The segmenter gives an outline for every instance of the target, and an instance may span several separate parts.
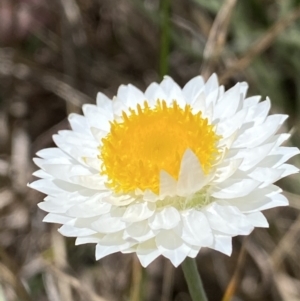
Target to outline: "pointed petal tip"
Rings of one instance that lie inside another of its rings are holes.
[[[177,194],[180,196],[186,196],[196,192],[200,190],[203,186],[207,184],[211,176],[206,176],[202,168],[201,163],[198,158],[195,154],[191,149],[187,149],[184,154],[181,161],[180,170],[177,185]]]

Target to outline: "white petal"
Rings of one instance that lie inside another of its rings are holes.
[[[142,107],[143,105],[143,104],[146,99],[145,95],[139,89],[134,86],[130,84],[128,86],[128,98],[127,103],[134,108],[136,108],[137,104],[140,104]]]
[[[74,131],[82,133],[86,135],[90,135],[89,131],[89,127],[86,119],[84,116],[77,114],[73,113],[69,115],[68,120],[71,126],[71,127]]]
[[[90,193],[93,191],[87,190],[83,190],[81,191],[77,191],[73,192],[67,191],[63,191],[59,194],[55,196],[47,196],[44,200],[47,202],[53,202],[59,204],[65,204],[70,207],[76,205],[76,204],[80,204],[85,202],[90,198],[96,197],[96,194]]]
[[[109,131],[110,129],[110,125],[109,121],[112,120],[113,116],[111,112],[105,111],[94,105],[88,104],[84,104],[82,108],[84,114],[90,127],[93,127],[98,128],[105,131]]]
[[[265,120],[268,114],[271,107],[271,103],[269,98],[266,99],[266,100],[256,105],[255,105],[248,109],[248,113],[246,117],[245,118],[245,123],[254,121],[255,123],[255,125],[259,125],[263,123]]]
[[[143,242],[148,240],[154,237],[155,235],[154,231],[149,227],[148,221],[143,221],[139,222],[133,223],[124,230],[124,233],[123,238],[126,240],[131,241],[131,239],[133,239],[139,242]]]
[[[203,116],[208,117],[207,114],[209,117],[210,122],[213,118],[214,108],[216,104],[219,97],[219,89],[216,89],[214,90],[208,94],[206,94],[206,105],[207,111],[206,109],[205,114],[203,111]],[[208,114],[208,108],[211,108],[211,112]]]
[[[79,176],[91,175],[91,171],[87,168],[81,165],[69,164],[44,164],[42,168],[48,173],[54,177],[54,178],[70,182],[72,182],[71,178],[74,176],[81,175]]]
[[[85,137],[78,137],[65,132],[59,132],[59,135],[54,135],[53,138],[54,141],[57,146],[76,160],[80,162],[83,162],[82,158],[87,156],[88,157],[97,157],[99,153],[98,148],[98,143],[93,137],[92,139]]]
[[[99,172],[102,164],[102,161],[97,158],[84,157],[83,160],[87,167],[92,168],[93,170],[92,172],[96,171]]]
[[[201,92],[197,97],[194,102],[194,103],[192,107],[192,113],[194,114],[198,114],[196,113],[201,112],[203,117],[207,116],[205,115],[207,106],[206,100],[206,96],[204,92]]]
[[[228,206],[221,206],[216,203],[212,203],[203,210],[207,218],[212,229],[221,233],[227,234],[232,236],[239,235],[247,235],[252,232],[254,228],[252,224],[250,224],[245,215],[240,212],[236,207]]]
[[[240,128],[244,122],[245,117],[247,113],[247,109],[243,109],[230,118],[229,118],[222,120],[216,124],[217,128],[216,132],[217,132],[218,135],[222,135],[223,138],[227,137],[231,135],[239,129],[241,129]]]
[[[36,171],[32,174],[32,175],[39,178],[52,180],[53,178],[52,176],[47,173],[43,170],[38,170]]]
[[[98,145],[102,145],[102,141],[101,141],[106,135],[107,137],[108,132],[94,127],[91,127],[90,129],[91,133],[96,141],[100,144]]]
[[[213,120],[213,109],[214,105],[212,103],[208,105],[207,104],[206,110],[202,112],[202,117],[207,119],[209,123],[212,123],[213,122],[212,118]]]
[[[124,101],[123,101],[118,97],[114,97],[112,101],[113,111],[115,117],[117,118],[121,116],[122,116],[122,112],[126,112],[124,113],[128,114],[130,113],[129,108]]]
[[[275,143],[270,143],[268,144],[263,145],[250,149],[232,150],[232,152],[229,151],[228,156],[232,158],[231,159],[235,158],[235,159],[239,158],[244,160],[241,164],[239,168],[240,170],[245,171],[249,170],[254,167],[267,157],[267,156],[275,146]],[[235,150],[235,155],[231,156],[230,153],[233,154]],[[273,166],[269,166],[267,167],[271,167]]]
[[[246,215],[249,222],[255,227],[259,227],[268,228],[269,226],[268,222],[264,215],[260,212],[254,212]]]
[[[231,255],[232,251],[232,240],[231,236],[228,236],[216,234],[214,236],[214,244],[212,248],[225,254],[229,256]]]
[[[181,219],[180,216],[179,212],[173,207],[167,207],[157,212],[149,218],[149,223],[150,227],[154,230],[165,229],[171,229],[177,226]]]
[[[138,245],[137,250],[137,255],[143,267],[146,267],[159,256],[161,255],[161,253],[158,249],[156,245],[156,243],[154,239],[151,239]]]
[[[65,152],[64,153],[61,149],[55,147],[51,148],[43,149],[37,152],[36,155],[42,158],[46,159],[50,159],[55,158],[53,159],[60,158],[60,157],[70,159],[70,155],[69,157]]]
[[[90,189],[97,190],[107,190],[106,186],[105,185],[105,178],[104,178],[98,174],[91,174],[93,175],[88,175],[72,176],[71,178],[72,182],[79,185]]]
[[[70,158],[65,158],[60,157],[56,158],[46,159],[37,158],[33,158],[34,163],[39,167],[42,169],[44,169],[44,165],[56,164],[61,165],[67,165],[71,166],[73,164],[78,164],[76,161]]]
[[[127,103],[128,97],[128,88],[127,86],[122,84],[123,85],[120,85],[118,89],[116,98],[121,101],[124,105],[128,106],[129,104]]]
[[[119,195],[121,196],[115,195],[108,195],[110,196],[103,197],[103,201],[111,204],[117,206],[124,206],[128,205],[133,202],[137,200],[136,199],[129,195]]]
[[[202,169],[199,161],[195,154],[189,149],[187,149],[184,154],[181,163],[179,177],[177,185],[177,195],[182,196],[187,196],[192,194],[198,191],[208,182],[209,178],[205,176],[205,175]]]
[[[233,147],[239,148],[244,147],[254,147],[258,146],[265,141],[271,136],[275,134],[281,125],[287,117],[286,115],[270,115],[263,124],[249,128],[240,135],[233,144]]]
[[[154,214],[155,206],[155,204],[153,203],[141,202],[143,203],[132,204],[128,206],[122,218],[123,221],[128,222],[135,222],[142,221],[146,219],[147,219]]]
[[[244,196],[250,193],[251,192],[261,184],[260,182],[252,179],[234,178],[229,178],[223,182],[218,184],[214,187],[212,189],[211,195],[216,198],[225,199],[235,198]]]
[[[160,198],[157,195],[150,190],[148,189],[146,189],[143,193],[143,200],[147,202],[155,202]]]
[[[109,234],[105,235],[101,240],[96,246],[96,259],[98,260],[110,254],[125,250],[129,248],[134,244],[130,242],[124,242],[124,241],[122,237],[122,232],[116,232],[118,233]]]
[[[163,170],[161,171],[160,172],[160,193],[159,191],[160,198],[163,198],[167,196],[174,196],[176,193],[176,189],[177,183],[175,179],[165,171]]]
[[[166,100],[167,97],[165,92],[163,90],[160,85],[156,83],[153,83],[149,85],[145,92],[145,95],[149,102],[151,107],[155,105],[157,100]]]
[[[142,92],[137,88],[134,86],[130,84],[128,86],[122,85],[119,87],[117,95],[117,98],[129,108],[135,110],[137,105],[138,104],[142,105],[146,98]]]
[[[96,102],[98,107],[99,107],[104,110],[112,113],[112,101],[107,96],[100,92],[98,92]]]
[[[52,213],[48,213],[43,220],[43,222],[54,223],[64,224],[66,223],[74,220],[74,218],[72,218],[62,215]]]
[[[55,185],[52,180],[48,179],[41,179],[28,184],[29,187],[39,191],[45,194],[52,195],[58,195],[63,192],[62,191],[62,190]]]
[[[258,167],[248,174],[251,178],[261,182],[264,184],[260,185],[261,188],[269,185],[277,181],[282,178],[283,170],[271,168],[264,168]]]
[[[226,200],[226,204],[237,207],[241,212],[245,213],[249,213],[268,209],[280,206],[284,206],[288,205],[288,201],[283,195],[279,194],[280,190],[276,189],[276,185],[271,185],[271,186],[255,190],[247,196],[239,198]],[[220,201],[223,202],[225,201]]]
[[[214,72],[214,74],[212,74],[208,80],[205,85],[205,92],[207,96],[210,92],[217,90],[215,89],[218,89],[219,85],[217,76]]]
[[[68,210],[70,206],[67,204],[55,202],[48,201],[46,202],[42,202],[38,203],[38,207],[43,210],[50,213],[64,213]]]
[[[106,246],[100,245],[99,242],[96,246],[96,260],[99,260],[106,256],[120,251],[120,246],[118,245],[114,245]]]
[[[268,140],[267,139],[267,143],[268,143],[272,142],[270,143],[276,142],[275,145],[275,147],[277,147],[281,145],[281,144],[289,139],[290,139],[291,135],[292,134],[284,133],[280,133],[282,134],[278,134],[274,136]]]
[[[241,82],[240,85],[240,90],[243,97],[244,99],[246,95],[248,90],[249,86],[247,82]]]
[[[240,88],[240,83],[237,83],[234,87],[225,92],[224,96],[220,99],[219,100],[214,109],[214,112],[213,119],[220,119],[229,118],[233,116],[236,112],[239,107],[240,101],[242,100]]]
[[[86,201],[86,202],[72,206],[66,213],[66,215],[81,218],[87,218],[105,214],[109,212],[111,208],[111,205],[107,203],[103,203],[101,200],[101,196],[96,196],[91,198]]]
[[[195,258],[198,254],[199,253],[201,248],[200,247],[192,246],[191,245],[191,249],[187,256],[193,258]]]
[[[102,233],[114,233],[125,229],[126,227],[126,223],[121,220],[121,213],[120,213],[116,216],[111,215],[113,214],[111,211],[110,213],[104,214],[91,224],[91,228],[96,231]],[[120,211],[124,211],[123,209]]]
[[[96,247],[96,260],[99,260],[106,256],[120,251],[120,247],[117,245],[107,246],[103,246],[99,244],[97,244]]]
[[[283,174],[281,176],[282,178],[299,172],[299,169],[296,167],[290,164],[284,164],[280,166],[279,165],[278,169],[282,169],[283,170]]]
[[[180,237],[175,234],[172,230],[165,230],[159,232],[155,239],[157,246],[160,251],[162,255],[169,259],[175,267],[179,266],[187,256],[189,253],[191,249],[189,246],[184,243]]]
[[[164,76],[164,78],[160,85],[161,87],[164,91],[167,97],[168,98],[164,100],[166,100],[168,104],[170,104],[175,100],[177,104],[181,107],[185,107],[184,106],[186,103],[184,96],[181,89],[178,85],[172,78],[168,76]]]
[[[288,200],[285,196],[281,194],[276,194],[278,195],[273,195],[269,197],[272,199],[272,205],[274,206],[266,208],[262,209],[262,210],[271,208],[281,206],[287,206],[289,205],[289,201]]]
[[[192,245],[202,247],[211,246],[213,242],[213,237],[211,228],[205,215],[201,212],[194,209],[182,214],[183,222],[183,230],[181,238],[186,242]]]
[[[243,108],[249,107],[255,105],[257,105],[259,102],[261,98],[261,96],[251,96],[253,97],[249,97],[244,100]]]
[[[74,237],[91,235],[96,233],[96,231],[91,230],[93,229],[83,228],[79,228],[66,224],[65,224],[57,230],[63,235],[67,237]]]
[[[300,154],[300,150],[296,147],[277,147],[279,148],[274,148],[270,154],[273,155],[282,155],[282,158],[273,166],[276,167],[280,166],[280,165],[288,160],[294,156]]]
[[[223,161],[218,167],[217,171],[213,180],[213,183],[219,183],[223,182],[231,176],[237,171],[241,164],[242,163],[242,159],[230,159],[232,160]]]
[[[184,86],[183,91],[183,93],[188,104],[192,104],[193,105],[198,96],[203,89],[204,85],[204,81],[202,77],[201,76],[197,76],[193,78]]]
[[[90,243],[97,243],[101,241],[101,240],[104,236],[104,234],[95,233],[97,234],[87,236],[77,237],[75,243],[75,245],[80,245]]]

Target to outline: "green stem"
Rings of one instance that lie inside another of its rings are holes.
[[[170,40],[170,0],[161,0],[161,21],[160,19],[161,25],[161,33],[160,54],[160,76],[161,78],[168,73],[169,62],[168,61],[169,52]]]
[[[182,264],[182,267],[185,278],[188,285],[189,291],[193,301],[208,301],[206,294],[204,290],[201,278],[199,273],[197,267],[195,259],[194,259],[187,257]]]

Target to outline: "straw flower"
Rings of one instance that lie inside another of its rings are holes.
[[[63,235],[76,238],[76,244],[96,243],[96,259],[117,252],[128,253],[135,252],[143,266],[147,265],[162,254],[177,266],[187,257],[195,257],[202,247],[208,247],[230,255],[232,250],[232,236],[247,235],[256,227],[268,227],[268,223],[261,210],[287,205],[288,201],[281,193],[281,189],[272,183],[299,170],[285,161],[299,153],[298,148],[280,146],[290,135],[276,133],[288,116],[278,114],[268,116],[271,102],[268,98],[260,103],[260,96],[246,97],[247,83],[238,83],[226,92],[218,83],[217,76],[213,74],[206,83],[201,76],[193,78],[182,89],[167,75],[160,84],[152,83],[144,93],[132,85],[120,86],[116,97],[111,100],[102,93],[97,94],[97,105],[87,104],[83,106],[83,116],[71,113],[69,120],[72,130],[63,130],[53,137],[57,147],[40,150],[34,160],[40,169],[33,175],[42,178],[28,185],[48,195],[38,206],[49,213],[43,221],[63,224],[58,231]]]

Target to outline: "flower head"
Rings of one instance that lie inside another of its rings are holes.
[[[58,148],[41,149],[34,161],[41,169],[34,174],[41,179],[29,185],[48,195],[38,206],[49,213],[43,221],[61,223],[60,234],[77,237],[76,244],[96,243],[96,259],[120,251],[124,253],[136,252],[143,266],[147,265],[160,255],[169,258],[176,267],[187,257],[196,257],[201,247],[209,247],[230,255],[232,248],[231,240],[233,236],[249,234],[255,227],[268,227],[268,223],[261,211],[269,208],[287,205],[288,201],[281,193],[281,189],[272,183],[299,170],[285,161],[299,153],[298,148],[280,146],[288,138],[289,134],[276,134],[287,115],[268,115],[270,108],[270,99],[260,102],[259,96],[246,98],[247,83],[239,83],[225,93],[223,86],[219,86],[216,75],[212,75],[206,83],[198,76],[189,81],[182,90],[170,77],[165,77],[161,84],[153,83],[143,93],[132,85],[120,87],[116,96],[111,100],[99,92],[96,105],[83,105],[84,116],[72,114],[68,117],[73,130],[60,131],[53,138]]]

